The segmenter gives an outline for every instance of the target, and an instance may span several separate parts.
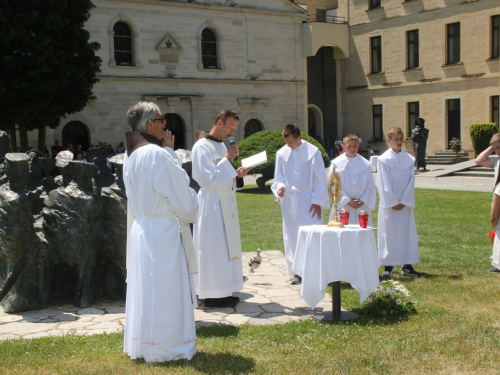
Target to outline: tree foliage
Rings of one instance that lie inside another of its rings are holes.
[[[100,47],[99,43],[89,42],[90,33],[83,28],[90,15],[90,10],[94,7],[90,0],[51,0],[47,1],[33,0],[14,1],[10,0],[0,0],[0,50],[2,54],[0,58],[0,117],[6,122],[15,122],[21,129],[32,130],[47,126],[54,128],[58,126],[61,117],[81,111],[92,97],[92,86],[98,82],[97,75],[100,71],[101,59],[94,54]]]
[[[475,153],[475,158],[484,150],[489,147],[489,143],[494,134],[498,132],[496,123],[477,123],[470,125],[470,135],[472,143]]]
[[[260,152],[265,151],[267,152],[267,163],[261,165],[254,168],[250,171],[250,174],[262,174],[265,181],[274,178],[274,174],[276,153],[284,144],[281,130],[271,130],[258,132],[245,139],[240,143],[238,144],[239,154],[239,159],[232,164],[237,168],[241,166],[241,159],[248,157]],[[322,154],[323,159],[326,169],[330,164],[330,160],[322,145],[312,137],[302,132],[301,137],[308,142],[316,146]]]

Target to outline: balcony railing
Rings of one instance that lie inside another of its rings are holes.
[[[319,22],[326,23],[343,24],[347,24],[345,17],[335,16],[326,15],[308,14],[306,17],[306,21],[304,22]]]

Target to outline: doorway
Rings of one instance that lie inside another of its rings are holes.
[[[450,140],[453,138],[460,140],[461,136],[461,99],[448,99],[447,102],[447,142],[446,147],[448,150]]]
[[[167,122],[166,128],[171,131],[175,138],[174,150],[181,149],[186,149],[185,133],[185,129],[184,122],[180,116],[174,113],[168,113],[164,115]]]

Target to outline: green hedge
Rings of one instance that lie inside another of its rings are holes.
[[[269,131],[262,131],[255,133],[238,144],[239,154],[239,158],[235,163],[233,160],[233,165],[237,168],[241,166],[241,159],[248,157],[260,152],[265,151],[267,152],[267,163],[261,165],[254,168],[250,171],[250,174],[262,174],[264,179],[267,180],[274,178],[275,161],[276,153],[284,144],[281,130],[271,130]],[[323,160],[326,168],[330,166],[330,160],[322,145],[312,137],[302,132],[301,137],[308,142],[316,146],[322,154]]]
[[[495,123],[478,123],[470,125],[470,135],[472,143],[475,153],[475,158],[484,150],[489,147],[489,143],[493,135],[498,131]]]

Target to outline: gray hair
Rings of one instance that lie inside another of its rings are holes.
[[[149,102],[139,102],[130,108],[127,113],[127,117],[129,125],[132,131],[141,132],[146,132],[146,123],[150,120],[154,119],[156,113],[160,114],[160,109],[156,104]]]

